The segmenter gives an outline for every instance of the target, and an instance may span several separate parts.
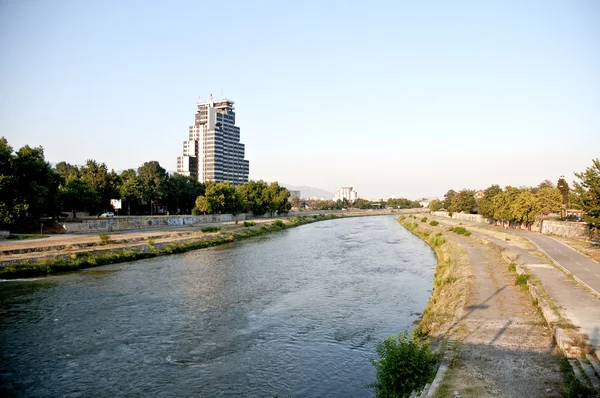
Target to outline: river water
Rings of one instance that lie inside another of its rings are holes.
[[[369,358],[376,357],[375,344],[384,337],[412,327],[429,299],[436,260],[430,248],[399,225],[394,218],[381,216],[324,221],[215,248],[123,264],[98,267],[68,274],[21,281],[0,282],[0,396],[166,396],[347,397],[374,396],[373,391],[362,388],[376,379]]]

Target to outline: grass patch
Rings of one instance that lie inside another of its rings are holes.
[[[421,220],[422,223],[426,223],[427,221],[427,217],[423,217]]]
[[[438,226],[439,224],[439,222],[434,220],[429,223],[431,226]]]
[[[250,221],[244,221],[243,226],[246,227],[251,227],[256,225],[256,222]]]
[[[11,234],[5,239],[16,240],[22,240],[35,239],[48,238],[49,236],[50,235],[30,234]]]
[[[374,389],[378,397],[408,397],[413,391],[422,389],[426,383],[431,382],[435,375],[434,371],[438,358],[432,352],[428,344],[420,342],[417,337],[410,336],[406,332],[386,338],[377,344],[376,349],[379,359],[370,359],[376,370],[376,382],[365,387]]]
[[[515,284],[524,288],[527,288],[527,283],[530,277],[531,276],[526,274],[517,275],[517,276],[515,280]]]
[[[583,384],[579,381],[575,375],[573,370],[570,364],[566,358],[562,358],[560,364],[564,382],[565,390],[565,397],[568,398],[599,397],[600,397],[600,392],[599,390]]]
[[[449,228],[448,230],[457,234],[467,236],[467,237],[471,235],[471,232],[467,231],[464,227],[455,227],[453,228]]]
[[[148,239],[146,242],[147,247],[152,250],[154,250],[155,241],[152,239]]]
[[[275,220],[270,224],[273,226],[279,227],[280,228],[284,228],[285,225],[284,225],[283,221],[278,219],[279,220]]]
[[[220,231],[221,227],[212,226],[209,226],[201,228],[201,232],[206,233],[215,232]]]
[[[508,266],[509,271],[515,273],[516,273],[516,264],[514,263],[510,263]]]

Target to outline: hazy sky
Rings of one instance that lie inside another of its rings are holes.
[[[350,184],[364,197],[402,196],[411,198],[442,195],[449,189],[484,188],[491,184],[532,185],[564,174],[570,182],[600,154],[600,1],[442,1],[438,2],[264,1],[0,1],[0,132],[15,149],[27,144],[44,147],[47,161],[80,164],[93,158],[117,170],[137,167],[147,160],[157,160],[168,170],[174,170],[193,119],[197,100],[224,96],[236,102],[237,122],[250,164],[250,178],[314,186],[331,191]]]

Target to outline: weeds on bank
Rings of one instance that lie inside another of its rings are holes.
[[[434,220],[429,223],[431,226],[438,226],[439,224],[439,222]]]
[[[527,288],[527,283],[530,277],[531,276],[526,274],[517,275],[517,276],[515,280],[515,284],[524,288]]]
[[[256,222],[250,221],[244,221],[243,226],[246,227],[251,227],[256,225]]]
[[[422,223],[426,223],[427,221],[427,217],[423,217],[421,220]]]
[[[565,397],[569,398],[600,397],[600,391],[590,386],[585,385],[579,381],[575,375],[573,370],[569,362],[566,358],[562,358],[560,366],[563,375],[565,390]]]
[[[108,245],[110,242],[111,235],[107,233],[100,233],[98,234],[100,241],[101,245]]]
[[[371,362],[376,370],[376,382],[364,387],[374,389],[377,397],[409,397],[413,391],[422,389],[426,383],[431,382],[435,375],[435,366],[439,357],[433,354],[428,344],[420,341],[417,336],[408,336],[407,331],[386,338],[377,344],[376,351],[379,357],[378,361],[371,357]]]
[[[510,263],[508,266],[509,271],[513,273],[516,273],[516,264],[514,263]]]
[[[221,227],[212,226],[209,226],[201,228],[201,232],[206,233],[215,232],[220,231]]]

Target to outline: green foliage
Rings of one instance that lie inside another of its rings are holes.
[[[279,220],[274,220],[271,225],[275,226],[279,228],[284,228],[285,225],[284,225],[283,221],[278,219]]]
[[[565,388],[565,398],[587,398],[600,397],[600,391],[590,386],[582,384],[577,378],[574,373],[573,369],[570,364],[567,358],[562,358],[560,364],[564,382]]]
[[[439,199],[435,199],[429,202],[429,209],[433,212],[438,211],[442,209],[444,205],[443,204]]]
[[[196,208],[193,208],[192,211],[192,215],[196,216],[204,214],[203,213],[200,209]]]
[[[243,226],[246,227],[251,227],[256,225],[256,222],[250,221],[244,221]]]
[[[427,217],[423,217],[421,220],[422,223],[426,223],[427,221]]]
[[[514,263],[510,263],[508,267],[509,271],[515,273],[516,271],[516,264]]]
[[[196,213],[196,215],[203,214],[212,213],[212,208],[210,203],[208,199],[204,196],[198,196],[195,202],[195,207],[194,209]]]
[[[592,159],[592,167],[588,167],[584,172],[574,174],[580,180],[574,183],[575,191],[578,197],[577,203],[584,212],[584,220],[588,225],[593,234],[597,235],[600,228],[600,159]]]
[[[148,239],[146,242],[147,246],[151,249],[153,250],[154,249],[155,241],[152,239]]]
[[[429,223],[431,226],[438,226],[439,224],[439,222],[434,220]]]
[[[216,232],[220,230],[221,229],[220,227],[212,226],[201,227],[201,232],[205,233]]]
[[[148,161],[138,168],[138,176],[141,187],[141,197],[148,202],[150,207],[150,212],[152,215],[154,207],[152,203],[153,201],[162,199],[166,193],[166,184],[167,174],[165,169],[161,167],[158,161]]]
[[[471,235],[471,232],[467,231],[464,227],[456,227],[452,228],[449,228],[448,230],[457,234],[467,236],[467,237]]]
[[[444,195],[444,200],[443,204],[445,209],[449,211],[452,211],[450,210],[453,198],[456,196],[456,191],[455,191],[451,189]]]
[[[416,208],[420,208],[421,204],[417,201],[412,201],[408,199],[404,198],[389,198],[386,204],[388,208],[398,208],[403,209]]]
[[[515,284],[524,288],[527,288],[527,283],[530,277],[530,275],[524,274],[519,274],[521,275],[517,275],[515,280]]]
[[[100,241],[100,242],[102,245],[106,245],[110,243],[110,241],[111,235],[107,233],[100,233],[98,234]]]
[[[477,204],[474,196],[476,191],[467,189],[464,189],[459,192],[455,194],[452,198],[450,202],[450,207],[447,207],[448,210],[452,212],[457,212],[473,213],[477,207]]]
[[[366,386],[375,390],[377,397],[408,397],[415,390],[421,389],[425,384],[433,379],[437,357],[432,352],[428,344],[419,342],[417,338],[412,335],[409,339],[408,334],[404,332],[387,338],[377,344],[376,351],[380,360],[370,359],[376,370],[376,383]]]
[[[559,191],[561,193],[562,199],[562,204],[565,205],[568,209],[569,205],[570,189],[569,185],[562,175],[558,180],[557,183],[556,187]]]

